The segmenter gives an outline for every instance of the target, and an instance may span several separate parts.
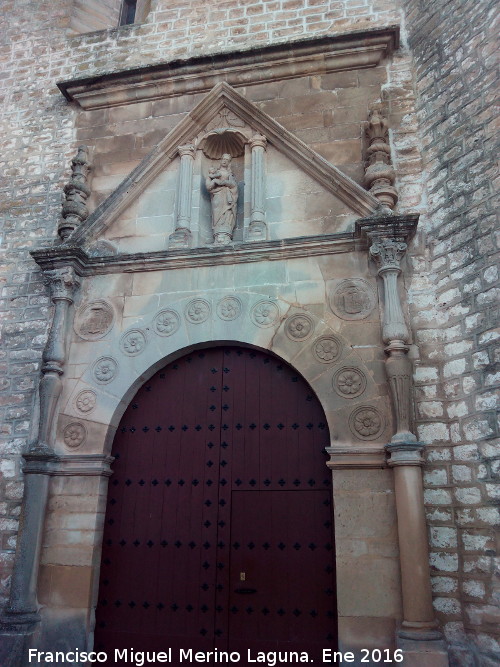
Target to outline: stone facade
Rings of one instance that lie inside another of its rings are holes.
[[[409,310],[409,356],[413,363],[417,436],[427,447],[424,473],[434,606],[450,646],[451,664],[492,665],[498,660],[498,588],[494,577],[498,499],[498,426],[494,421],[498,381],[495,370],[497,308],[491,136],[494,39],[489,33],[492,3],[456,0],[446,4],[446,21],[432,3],[362,2],[201,2],[169,3],[153,0],[143,24],[73,36],[76,1],[52,2],[50,15],[37,2],[7,2],[8,25],[2,36],[0,85],[7,104],[2,121],[2,212],[4,220],[2,271],[2,457],[0,465],[2,604],[7,603],[23,485],[20,453],[38,436],[39,404],[46,415],[47,391],[36,392],[55,299],[27,251],[54,245],[61,219],[61,196],[79,145],[88,145],[92,194],[83,202],[91,214],[220,81],[227,81],[247,100],[296,138],[363,188],[369,135],[369,112],[375,110],[387,119],[399,215],[420,213],[419,230],[402,265]],[[378,314],[353,327],[339,315],[343,280],[361,280],[376,288],[377,265],[367,258],[366,245],[360,251],[337,255],[334,247],[308,247],[306,254],[316,254],[304,280],[302,258],[291,256],[261,271],[258,261],[233,267],[209,266],[196,272],[180,263],[151,272],[84,278],[75,298],[75,330],[70,315],[70,363],[66,368],[56,449],[62,457],[84,445],[84,438],[103,442],[89,455],[105,456],[111,431],[103,432],[104,417],[86,420],[99,387],[107,387],[117,354],[131,359],[131,389],[141,373],[164,358],[174,311],[187,339],[177,347],[224,337],[269,348],[302,368],[298,351],[291,319],[299,316],[321,336],[337,336],[350,351],[349,365],[328,373],[317,359],[318,375],[308,377],[320,397],[328,389],[331,402],[367,405],[343,396],[340,371],[362,373],[372,407],[384,402],[384,426],[374,436],[381,446],[394,434],[383,361],[385,357]],[[350,646],[388,641],[402,616],[391,469],[382,469],[380,449],[364,471],[333,465],[337,514],[338,566],[348,582],[339,594],[341,633]],[[42,547],[39,602],[49,607],[48,638],[61,614],[81,632],[77,610],[88,608],[92,585],[93,541],[98,538],[107,478],[90,474],[83,483],[71,475],[52,477],[48,500],[48,532]],[[294,162],[279,141],[264,146],[267,175],[266,214],[267,238],[278,245],[286,238],[351,233],[356,220],[371,214],[354,209]],[[368,40],[401,23],[405,28],[399,48],[382,49],[378,61],[322,70],[242,84],[240,76],[224,70],[230,53],[242,50],[250,62],[255,45],[282,48],[281,60],[290,61],[289,43],[334,34],[353,45],[352,31],[364,31]],[[161,188],[144,184],[145,195],[93,239],[106,246],[86,246],[90,255],[166,250],[176,227],[172,211],[158,215],[160,204],[176,196],[178,168],[173,160]],[[197,58],[192,67],[205,67],[203,57],[211,56],[218,76],[203,85],[195,76],[180,90],[130,103],[117,88],[100,87],[94,76],[176,61]],[[252,337],[217,313],[226,298],[233,298],[254,326]],[[268,299],[279,311],[280,334],[271,340],[274,329],[259,326],[256,308]],[[203,200],[189,220],[197,247],[210,243],[203,227]],[[350,510],[354,496],[360,514],[369,513],[378,528],[353,532]],[[253,216],[243,206],[234,239],[242,243]],[[381,609],[376,595],[366,602],[366,588],[375,577],[387,595]],[[340,421],[345,431],[331,430],[332,441],[349,442],[349,410]],[[251,148],[239,167],[239,180],[252,180]],[[208,307],[207,323],[225,330],[220,335],[195,318]],[[142,346],[152,343],[157,351],[146,364]],[[200,153],[193,172],[196,183],[204,169]],[[54,84],[63,80],[65,94],[77,101],[67,102]],[[77,386],[83,373],[94,373],[94,381]],[[116,409],[101,400],[97,412]],[[162,286],[164,268],[169,268],[168,286]],[[83,93],[69,83],[83,79]],[[69,580],[75,593],[63,595]],[[353,579],[352,559],[360,564]]]

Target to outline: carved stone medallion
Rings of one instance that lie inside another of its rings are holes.
[[[305,314],[297,314],[288,318],[285,327],[286,334],[291,340],[301,341],[305,340],[313,333],[314,327],[314,323],[311,317]]]
[[[75,405],[78,410],[83,413],[88,413],[92,411],[96,405],[96,393],[91,390],[82,390],[77,396],[75,400]]]
[[[278,321],[280,313],[277,304],[271,301],[263,300],[254,305],[251,312],[251,319],[256,325],[262,328],[266,328],[274,325]]]
[[[194,299],[187,304],[185,311],[185,316],[188,321],[193,324],[198,324],[202,323],[208,319],[210,315],[211,309],[209,302],[203,299]]]
[[[155,317],[153,323],[154,330],[158,335],[165,336],[171,336],[179,329],[180,323],[179,315],[173,310],[167,309],[159,312]]]
[[[336,372],[333,378],[333,388],[342,397],[351,399],[361,395],[365,390],[367,381],[364,373],[360,369],[351,367],[344,367]]]
[[[222,299],[218,302],[216,311],[219,318],[223,320],[229,321],[237,319],[241,313],[242,309],[241,301],[236,297],[231,296],[227,296]]]
[[[106,384],[112,381],[116,377],[118,370],[118,363],[114,358],[106,356],[97,359],[93,366],[92,373],[96,381],[100,384]]]
[[[385,426],[385,420],[378,410],[370,406],[360,406],[353,411],[349,418],[349,426],[352,433],[358,438],[364,440],[375,440],[383,433]]]
[[[329,335],[331,336],[324,336],[316,340],[312,348],[315,358],[322,363],[334,363],[341,355],[343,347],[342,343],[335,336]]]
[[[376,298],[374,290],[368,282],[362,279],[350,279],[341,281],[329,296],[329,304],[333,312],[339,317],[345,320],[360,320],[366,318],[372,311],[376,304]]]
[[[75,422],[70,424],[66,426],[63,432],[63,439],[65,444],[68,448],[75,449],[81,446],[85,442],[87,434],[85,427],[80,423]]]
[[[114,320],[114,312],[112,306],[107,301],[101,300],[95,300],[83,306],[79,309],[75,318],[75,323],[74,327],[77,334],[82,338],[89,341],[101,339],[111,330]]]
[[[136,356],[143,352],[147,343],[146,335],[139,329],[132,329],[125,333],[120,340],[120,347],[123,353],[129,356]]]

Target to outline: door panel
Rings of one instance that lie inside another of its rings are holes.
[[[132,646],[137,650],[161,650],[166,647],[179,648],[244,650],[258,636],[266,646],[303,650],[297,646],[330,646],[335,634],[330,478],[323,450],[330,442],[321,406],[304,381],[290,367],[265,353],[234,347],[197,351],[163,368],[140,389],[123,416],[113,446],[114,474],[110,481],[104,533],[95,645],[100,651]],[[258,582],[256,594],[233,592],[242,567]],[[260,611],[247,611],[243,600],[247,600]]]
[[[305,490],[301,491],[235,491],[232,500],[231,585],[229,604],[229,649],[245,653],[248,648],[257,651],[285,650],[308,651],[315,660],[321,660],[321,650],[331,646],[334,636],[332,631],[335,615],[333,587],[330,494],[328,490]]]

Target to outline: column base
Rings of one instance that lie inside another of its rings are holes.
[[[261,221],[254,221],[256,222],[251,222],[248,228],[246,241],[265,241],[267,238],[267,226],[265,222]]]
[[[404,658],[402,664],[406,667],[449,667],[449,661],[447,647],[445,642],[442,638],[436,639],[411,639],[400,636],[404,630],[399,632],[396,641],[396,647],[402,651]]]
[[[36,613],[11,613],[5,612],[0,618],[0,664],[4,667],[21,667],[25,662],[27,653],[30,646],[32,636],[37,628],[40,621],[40,616]]]
[[[174,231],[169,237],[169,241],[168,245],[169,249],[190,248],[191,246],[192,235],[189,229],[185,228],[179,228]]]

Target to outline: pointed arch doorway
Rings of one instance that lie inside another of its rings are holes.
[[[141,387],[123,415],[113,444],[114,474],[110,481],[105,521],[94,647],[111,655],[114,649],[162,651],[173,648],[174,662],[179,649],[238,651],[245,658],[248,651],[306,651],[319,662],[322,648],[336,648],[336,611],[332,492],[324,448],[330,444],[323,408],[306,382],[286,363],[266,353],[248,348],[229,346],[197,350],[164,367]]]

